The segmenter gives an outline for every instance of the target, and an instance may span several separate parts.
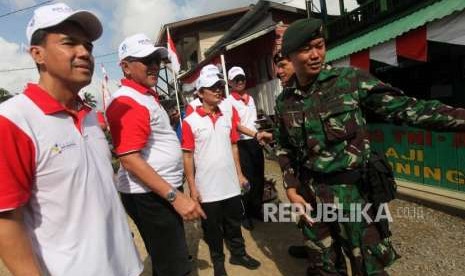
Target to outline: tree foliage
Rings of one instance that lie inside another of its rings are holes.
[[[96,99],[95,98],[92,94],[88,92],[84,92],[83,96],[84,98],[83,100],[89,105],[94,108],[96,107],[97,103]]]
[[[12,95],[5,89],[4,88],[0,88],[0,103],[5,101],[12,97],[14,96]]]

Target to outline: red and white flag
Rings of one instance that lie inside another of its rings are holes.
[[[169,55],[169,58],[171,62],[171,65],[170,65],[172,69],[176,74],[178,73],[180,69],[180,65],[179,58],[177,54],[175,45],[170,35],[169,30],[168,28],[167,30],[167,47]]]

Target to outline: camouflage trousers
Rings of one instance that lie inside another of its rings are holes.
[[[355,275],[359,276],[372,275],[388,275],[384,270],[384,268],[391,265],[399,256],[394,249],[390,242],[389,238],[381,239],[378,229],[374,223],[370,223],[364,220],[359,221],[341,222],[336,221],[332,222],[318,221],[310,227],[308,224],[301,225],[304,241],[307,248],[309,259],[309,266],[307,270],[307,275]],[[342,212],[345,216],[350,211],[350,203],[360,203],[361,207],[366,204],[363,198],[362,198],[356,185],[330,185],[321,184],[319,185],[309,185],[311,191],[309,203],[314,207],[319,203],[323,203],[327,204],[336,203],[342,207]],[[315,208],[311,213],[312,217],[317,217]]]

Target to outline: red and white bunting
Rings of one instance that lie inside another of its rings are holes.
[[[427,31],[427,40],[459,45],[465,45],[465,10],[448,16],[440,20],[437,20],[428,24]]]
[[[369,53],[370,59],[394,66],[398,66],[398,62],[396,50],[396,45],[395,40],[390,40],[390,41],[377,45],[369,49]]]
[[[332,62],[333,66],[338,67],[352,66],[367,70],[370,68],[370,60],[375,60],[393,66],[399,66],[398,57],[401,57],[422,62],[427,62],[428,56],[428,41],[432,41],[458,45],[465,45],[465,10],[434,21],[429,23],[416,29],[407,32],[395,38],[388,41],[360,51],[339,59]]]

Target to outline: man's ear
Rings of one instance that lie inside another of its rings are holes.
[[[31,45],[29,49],[29,52],[35,63],[39,65],[43,65],[44,64],[45,52],[43,47],[38,45]]]
[[[128,62],[123,60],[123,61],[120,62],[120,66],[122,69],[124,75],[126,76],[130,76],[131,71],[129,67],[129,63]]]
[[[203,99],[204,95],[203,89],[202,88],[200,89],[199,90],[197,94],[200,99]]]

